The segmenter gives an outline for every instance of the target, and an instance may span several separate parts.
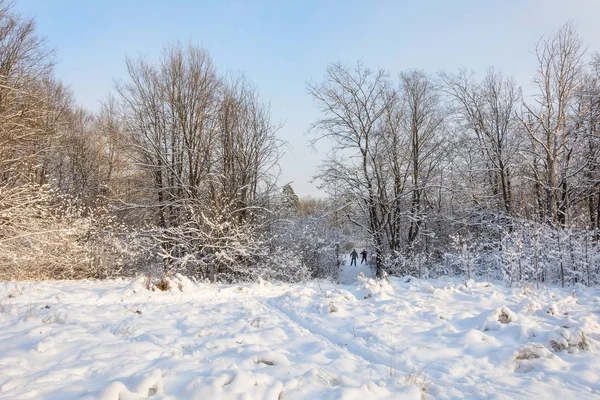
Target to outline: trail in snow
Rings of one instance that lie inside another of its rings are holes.
[[[308,333],[315,336],[320,340],[331,345],[339,351],[343,353],[347,353],[354,357],[364,364],[365,368],[372,366],[376,366],[380,373],[388,374],[386,370],[390,364],[392,354],[379,354],[362,346],[358,345],[343,335],[330,331],[325,327],[314,322],[308,321],[294,311],[277,306],[277,301],[272,301],[270,307],[275,312],[281,315],[291,323],[296,325]]]
[[[346,285],[350,285],[355,284],[358,276],[362,273],[366,277],[372,277],[373,275],[372,270],[369,263],[360,264],[360,258],[357,262],[357,266],[350,266],[350,262],[349,258],[345,258],[342,262],[339,278],[339,283]]]

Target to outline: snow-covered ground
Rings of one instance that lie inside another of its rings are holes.
[[[177,276],[168,292],[145,290],[143,281],[0,283],[0,399],[91,399],[122,400],[146,398],[155,399],[372,399],[376,398],[429,399],[489,398],[500,399],[583,399],[600,398],[600,327],[596,321],[600,308],[600,290],[581,287],[562,289],[505,288],[502,284],[442,280],[390,279],[389,283],[363,278],[343,286],[321,281],[290,285],[278,284],[211,285],[195,283]],[[354,272],[344,272],[347,282]]]
[[[370,266],[365,263],[361,264],[359,260],[357,263],[357,266],[349,266],[350,261],[348,256],[347,258],[343,260],[343,265],[342,265],[339,277],[339,282],[346,285],[350,285],[356,283],[357,277],[361,274],[366,277],[370,277],[374,274]]]

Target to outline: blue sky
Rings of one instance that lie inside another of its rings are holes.
[[[112,89],[114,80],[126,78],[125,57],[142,55],[155,59],[164,46],[176,40],[200,44],[208,50],[220,72],[244,72],[257,86],[263,99],[271,103],[274,120],[285,124],[278,135],[290,144],[281,162],[281,183],[291,182],[298,195],[319,195],[318,190],[310,183],[311,177],[324,155],[324,145],[315,151],[309,148],[306,132],[319,113],[306,91],[306,82],[321,79],[329,63],[339,61],[351,63],[361,60],[370,68],[385,68],[393,74],[409,69],[422,69],[430,73],[468,68],[480,74],[492,65],[515,77],[523,85],[529,84],[535,67],[532,51],[535,43],[540,37],[570,20],[574,21],[590,52],[600,51],[600,0],[495,0],[301,1],[272,1],[110,0],[96,1],[66,0],[18,0],[17,9],[26,16],[36,18],[39,31],[57,51],[57,74],[73,91],[79,104],[94,110]]]

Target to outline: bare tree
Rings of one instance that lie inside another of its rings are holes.
[[[570,123],[569,113],[573,104],[575,92],[582,77],[582,58],[584,53],[580,39],[571,23],[567,23],[561,29],[540,41],[536,47],[538,69],[534,82],[540,91],[536,99],[536,106],[531,106],[524,102],[525,113],[521,119],[535,146],[534,152],[542,155],[540,166],[534,166],[534,180],[538,182],[545,194],[543,201],[546,221],[552,223],[557,223],[561,226],[566,225],[569,208],[570,181],[572,177],[573,169],[571,163],[573,148],[573,127]]]
[[[520,101],[520,92],[512,78],[506,78],[500,73],[491,68],[481,83],[474,82],[471,76],[464,71],[454,75],[448,74],[442,74],[446,90],[453,101],[456,115],[464,125],[468,132],[472,132],[472,138],[475,142],[475,155],[479,155],[481,159],[481,171],[488,187],[487,196],[493,198],[500,197],[503,210],[509,215],[514,214],[513,197],[513,185],[512,172],[519,151],[518,130],[516,114],[518,105]]]
[[[583,202],[588,214],[590,228],[596,231],[597,236],[600,231],[600,56],[596,53],[591,63],[591,70],[587,71],[580,87],[575,96],[575,108],[576,112],[575,131],[578,148],[574,155],[575,163],[582,168],[580,179],[576,183],[576,191],[572,197],[572,203]]]
[[[47,48],[44,40],[36,34],[34,20],[24,19],[13,11],[12,2],[0,1],[0,181],[5,182],[16,179],[18,175],[26,180],[37,173],[36,168],[38,157],[45,147],[41,144],[46,141],[47,137],[56,133],[55,127],[52,123],[55,111],[50,100],[53,85],[51,74],[53,65],[51,53]]]
[[[256,236],[262,221],[258,216],[263,213],[275,184],[280,142],[275,135],[278,127],[272,124],[269,109],[260,102],[256,89],[243,77],[227,80],[218,76],[208,53],[199,47],[175,45],[166,49],[157,66],[143,60],[127,62],[130,79],[117,87],[122,101],[125,119],[125,129],[130,133],[132,157],[135,167],[146,172],[152,179],[146,187],[148,201],[130,207],[150,207],[156,211],[156,223],[160,228],[169,230],[161,234],[169,240],[161,240],[161,252],[166,260],[177,264],[183,259],[189,266],[207,257],[216,260],[211,270],[201,269],[200,274],[214,279],[237,260],[241,254],[249,254],[255,251],[244,251],[242,242],[256,247],[260,242]],[[242,240],[239,234],[248,234],[247,240]],[[234,253],[232,243],[241,247]]]
[[[373,72],[359,63],[353,69],[335,63],[329,67],[322,84],[308,84],[308,90],[321,109],[323,117],[314,123],[312,128],[317,134],[317,140],[328,138],[333,145],[331,158],[326,162],[319,176],[326,184],[336,182],[344,184],[347,195],[356,201],[362,215],[362,220],[353,219],[353,222],[365,229],[372,238],[376,254],[376,264],[377,276],[383,276],[384,235],[385,213],[389,208],[388,199],[383,198],[385,191],[386,179],[380,166],[381,157],[377,147],[380,140],[377,130],[395,96],[389,96],[387,74],[383,71]]]
[[[204,50],[190,45],[186,50],[179,45],[166,49],[158,66],[153,65],[144,60],[135,61],[126,60],[130,78],[128,82],[117,85],[117,89],[124,104],[126,128],[131,134],[131,142],[136,164],[152,175],[152,185],[146,187],[155,198],[151,204],[156,210],[159,224],[164,227],[176,226],[180,221],[178,202],[183,199],[198,199],[208,195],[213,161],[211,149],[216,138],[217,111],[219,103],[218,98],[221,83],[209,56]]]
[[[216,193],[215,196],[234,201],[237,215],[240,220],[246,220],[251,214],[251,208],[266,207],[267,197],[263,196],[260,192],[272,193],[277,175],[277,164],[280,156],[279,149],[282,143],[274,135],[280,127],[272,124],[269,109],[261,103],[257,91],[245,77],[241,76],[232,80],[225,86],[220,104],[218,120],[218,141],[220,145],[215,147],[218,159],[216,171],[219,177],[219,187],[222,193]]]
[[[437,89],[429,77],[422,72],[416,71],[400,74],[400,90],[404,112],[403,128],[408,138],[408,142],[410,166],[411,188],[411,201],[409,214],[410,224],[408,231],[408,245],[412,246],[417,238],[424,220],[424,204],[427,200],[428,190],[432,184],[432,180],[443,155],[442,136],[444,116]]]

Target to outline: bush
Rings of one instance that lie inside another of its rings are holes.
[[[99,210],[94,213],[76,205],[71,198],[59,195],[55,192],[43,186],[23,185],[3,191],[0,200],[0,280],[90,279],[112,278],[133,273],[132,266],[136,264],[140,253],[134,244],[136,239],[115,223],[114,219]]]

